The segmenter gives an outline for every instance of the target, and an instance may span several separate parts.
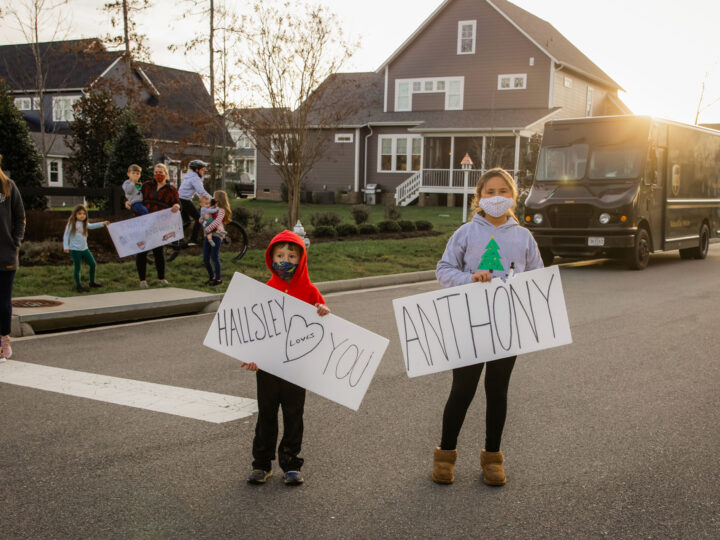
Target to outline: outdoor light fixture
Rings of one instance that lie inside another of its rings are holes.
[[[543,222],[543,218],[542,214],[538,213],[535,213],[533,217],[533,222],[538,225],[542,224]]]

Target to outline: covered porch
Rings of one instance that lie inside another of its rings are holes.
[[[488,168],[501,167],[508,171],[518,181],[533,171],[540,139],[534,132],[522,130],[513,132],[482,134],[428,134],[422,136],[422,156],[420,169],[396,188],[395,198],[397,206],[405,206],[416,200],[421,193],[449,194],[448,204],[454,203],[454,195],[462,195],[464,190],[471,195],[478,180]],[[461,162],[466,154],[470,156],[473,166],[468,170],[462,169]]]

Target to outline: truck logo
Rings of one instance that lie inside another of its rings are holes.
[[[676,197],[679,195],[680,189],[680,164],[674,164],[672,168],[672,172],[671,185],[673,195]]]

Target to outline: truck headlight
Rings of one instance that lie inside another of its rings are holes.
[[[542,224],[543,222],[543,215],[540,213],[535,213],[533,217],[533,222],[538,225]]]
[[[604,225],[605,224],[609,223],[611,218],[610,214],[606,213],[602,213],[599,217],[599,222]]]

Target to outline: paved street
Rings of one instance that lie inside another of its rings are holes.
[[[327,296],[334,313],[392,340],[358,413],[308,393],[305,417],[305,486],[284,487],[278,473],[264,487],[246,485],[255,415],[219,424],[30,388],[0,383],[0,538],[394,538],[433,537],[544,538],[720,538],[720,362],[720,245],[714,244],[707,261],[681,261],[676,253],[653,256],[648,270],[632,273],[613,261],[561,269],[574,344],[519,357],[510,386],[509,411],[503,444],[509,481],[504,488],[490,488],[480,482],[480,453],[484,436],[484,395],[480,390],[461,433],[455,485],[438,487],[430,479],[432,449],[439,441],[441,417],[450,382],[450,373],[406,378],[390,299],[432,290],[436,282]],[[200,345],[212,318],[210,314],[16,340],[12,360],[254,399],[254,376],[239,368],[239,363]]]

